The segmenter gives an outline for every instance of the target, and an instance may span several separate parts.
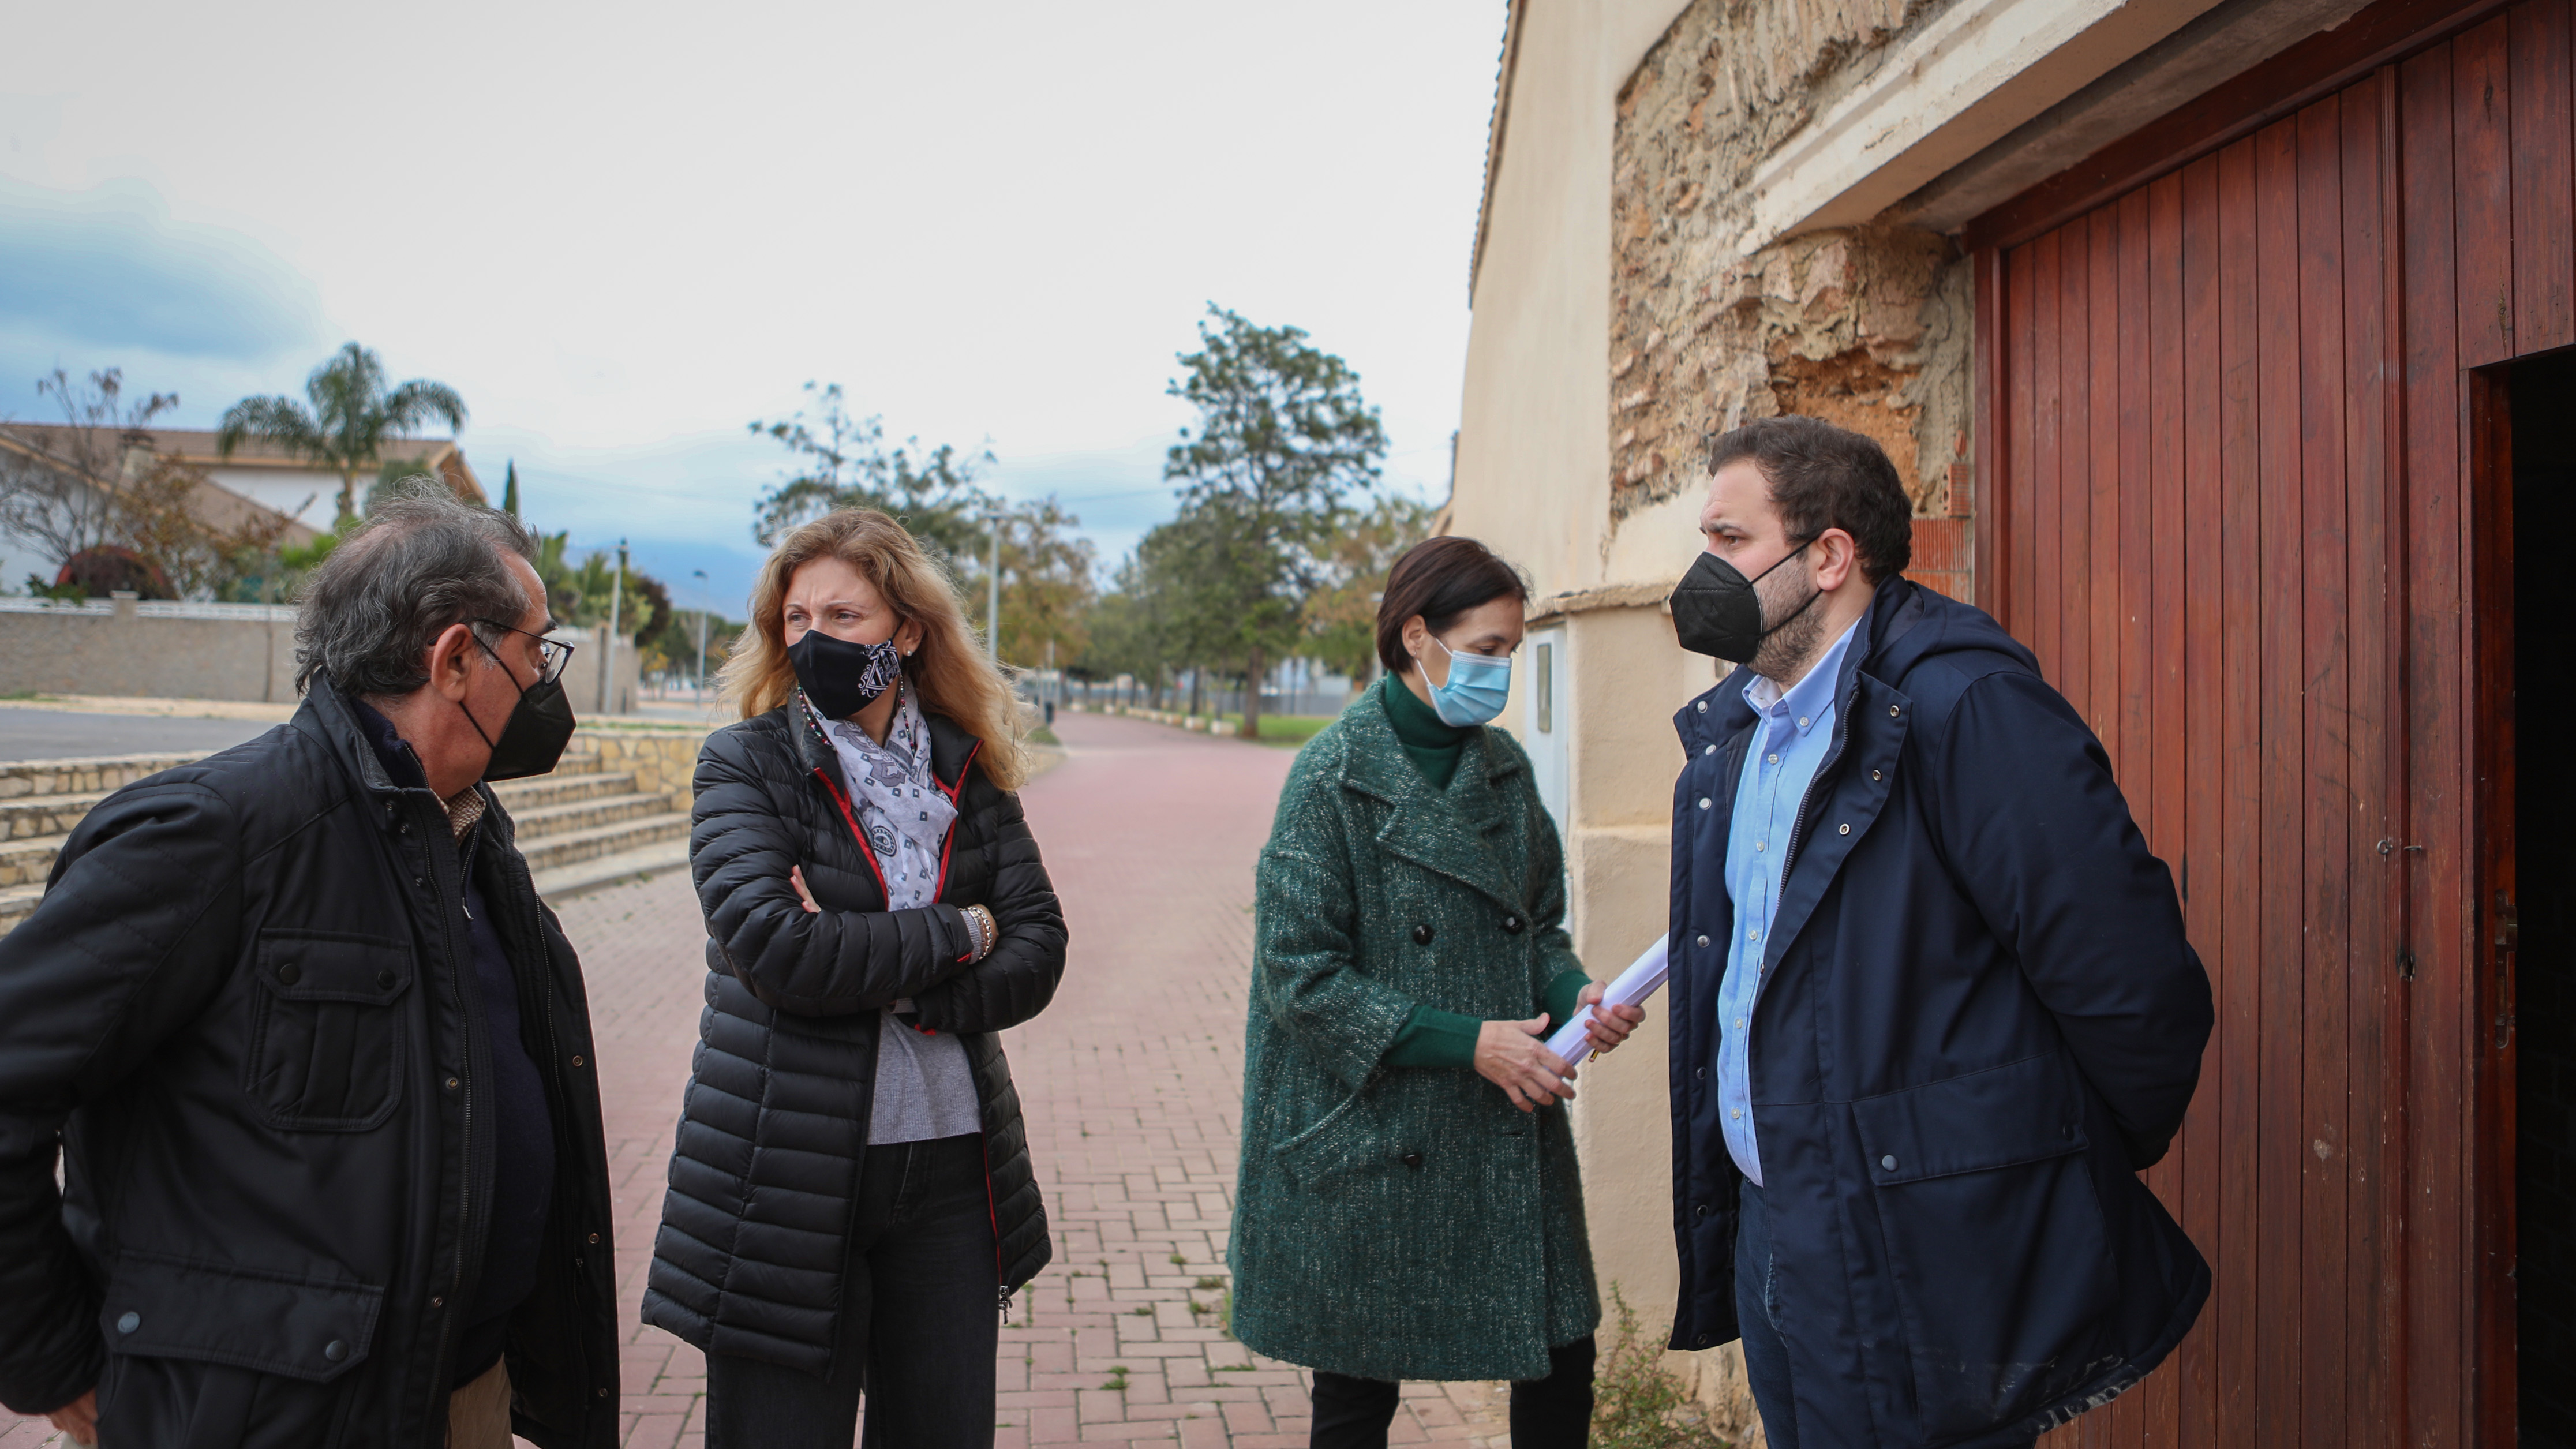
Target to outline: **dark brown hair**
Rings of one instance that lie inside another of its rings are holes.
[[[1529,587],[1517,569],[1475,539],[1439,535],[1414,546],[1397,560],[1387,578],[1377,617],[1376,638],[1379,658],[1390,673],[1402,674],[1412,663],[1402,644],[1405,622],[1418,614],[1435,635],[1451,626],[1461,614],[1501,597],[1526,602]]]
[[[1710,472],[1749,457],[1766,480],[1792,543],[1808,541],[1830,528],[1840,528],[1853,537],[1863,578],[1873,585],[1904,570],[1910,562],[1912,508],[1893,465],[1877,441],[1812,417],[1789,415],[1757,420],[1712,439],[1707,466]]]

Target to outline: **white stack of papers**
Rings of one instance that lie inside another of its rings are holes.
[[[1601,1006],[1640,1005],[1664,984],[1669,976],[1668,938],[1660,937],[1605,989]],[[1587,1027],[1592,1011],[1585,1007],[1575,1012],[1575,1018],[1556,1029],[1548,1039],[1547,1046],[1571,1066],[1579,1065],[1592,1053]]]

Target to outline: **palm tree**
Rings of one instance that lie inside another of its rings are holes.
[[[459,395],[445,384],[415,379],[387,391],[382,364],[375,353],[353,341],[312,372],[304,388],[311,407],[284,396],[243,398],[224,413],[217,438],[218,454],[228,457],[245,437],[279,444],[291,454],[335,467],[343,479],[338,515],[344,520],[356,514],[356,479],[361,469],[372,466],[385,442],[407,436],[427,419],[443,418],[452,430],[463,427],[468,413]]]

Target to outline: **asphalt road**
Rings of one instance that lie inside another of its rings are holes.
[[[275,726],[263,721],[76,713],[47,709],[0,708],[0,761],[93,757],[188,750],[215,751],[246,741]]]

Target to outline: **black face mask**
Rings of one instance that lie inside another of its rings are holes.
[[[1808,540],[1752,580],[1714,553],[1702,552],[1668,599],[1680,645],[1689,650],[1739,664],[1751,661],[1765,639],[1804,613],[1823,592],[1815,589],[1797,609],[1765,628],[1755,583],[1806,550],[1813,540]]]
[[[481,779],[490,783],[544,775],[554,770],[576,728],[576,720],[558,679],[548,679],[531,686],[520,686],[520,697],[497,740],[488,735],[460,700],[459,707],[492,752]],[[485,644],[484,651],[506,670],[508,666]]]
[[[891,639],[869,646],[836,638],[818,629],[810,629],[785,652],[807,698],[826,719],[842,720],[864,709],[891,688],[900,676],[902,657]]]

